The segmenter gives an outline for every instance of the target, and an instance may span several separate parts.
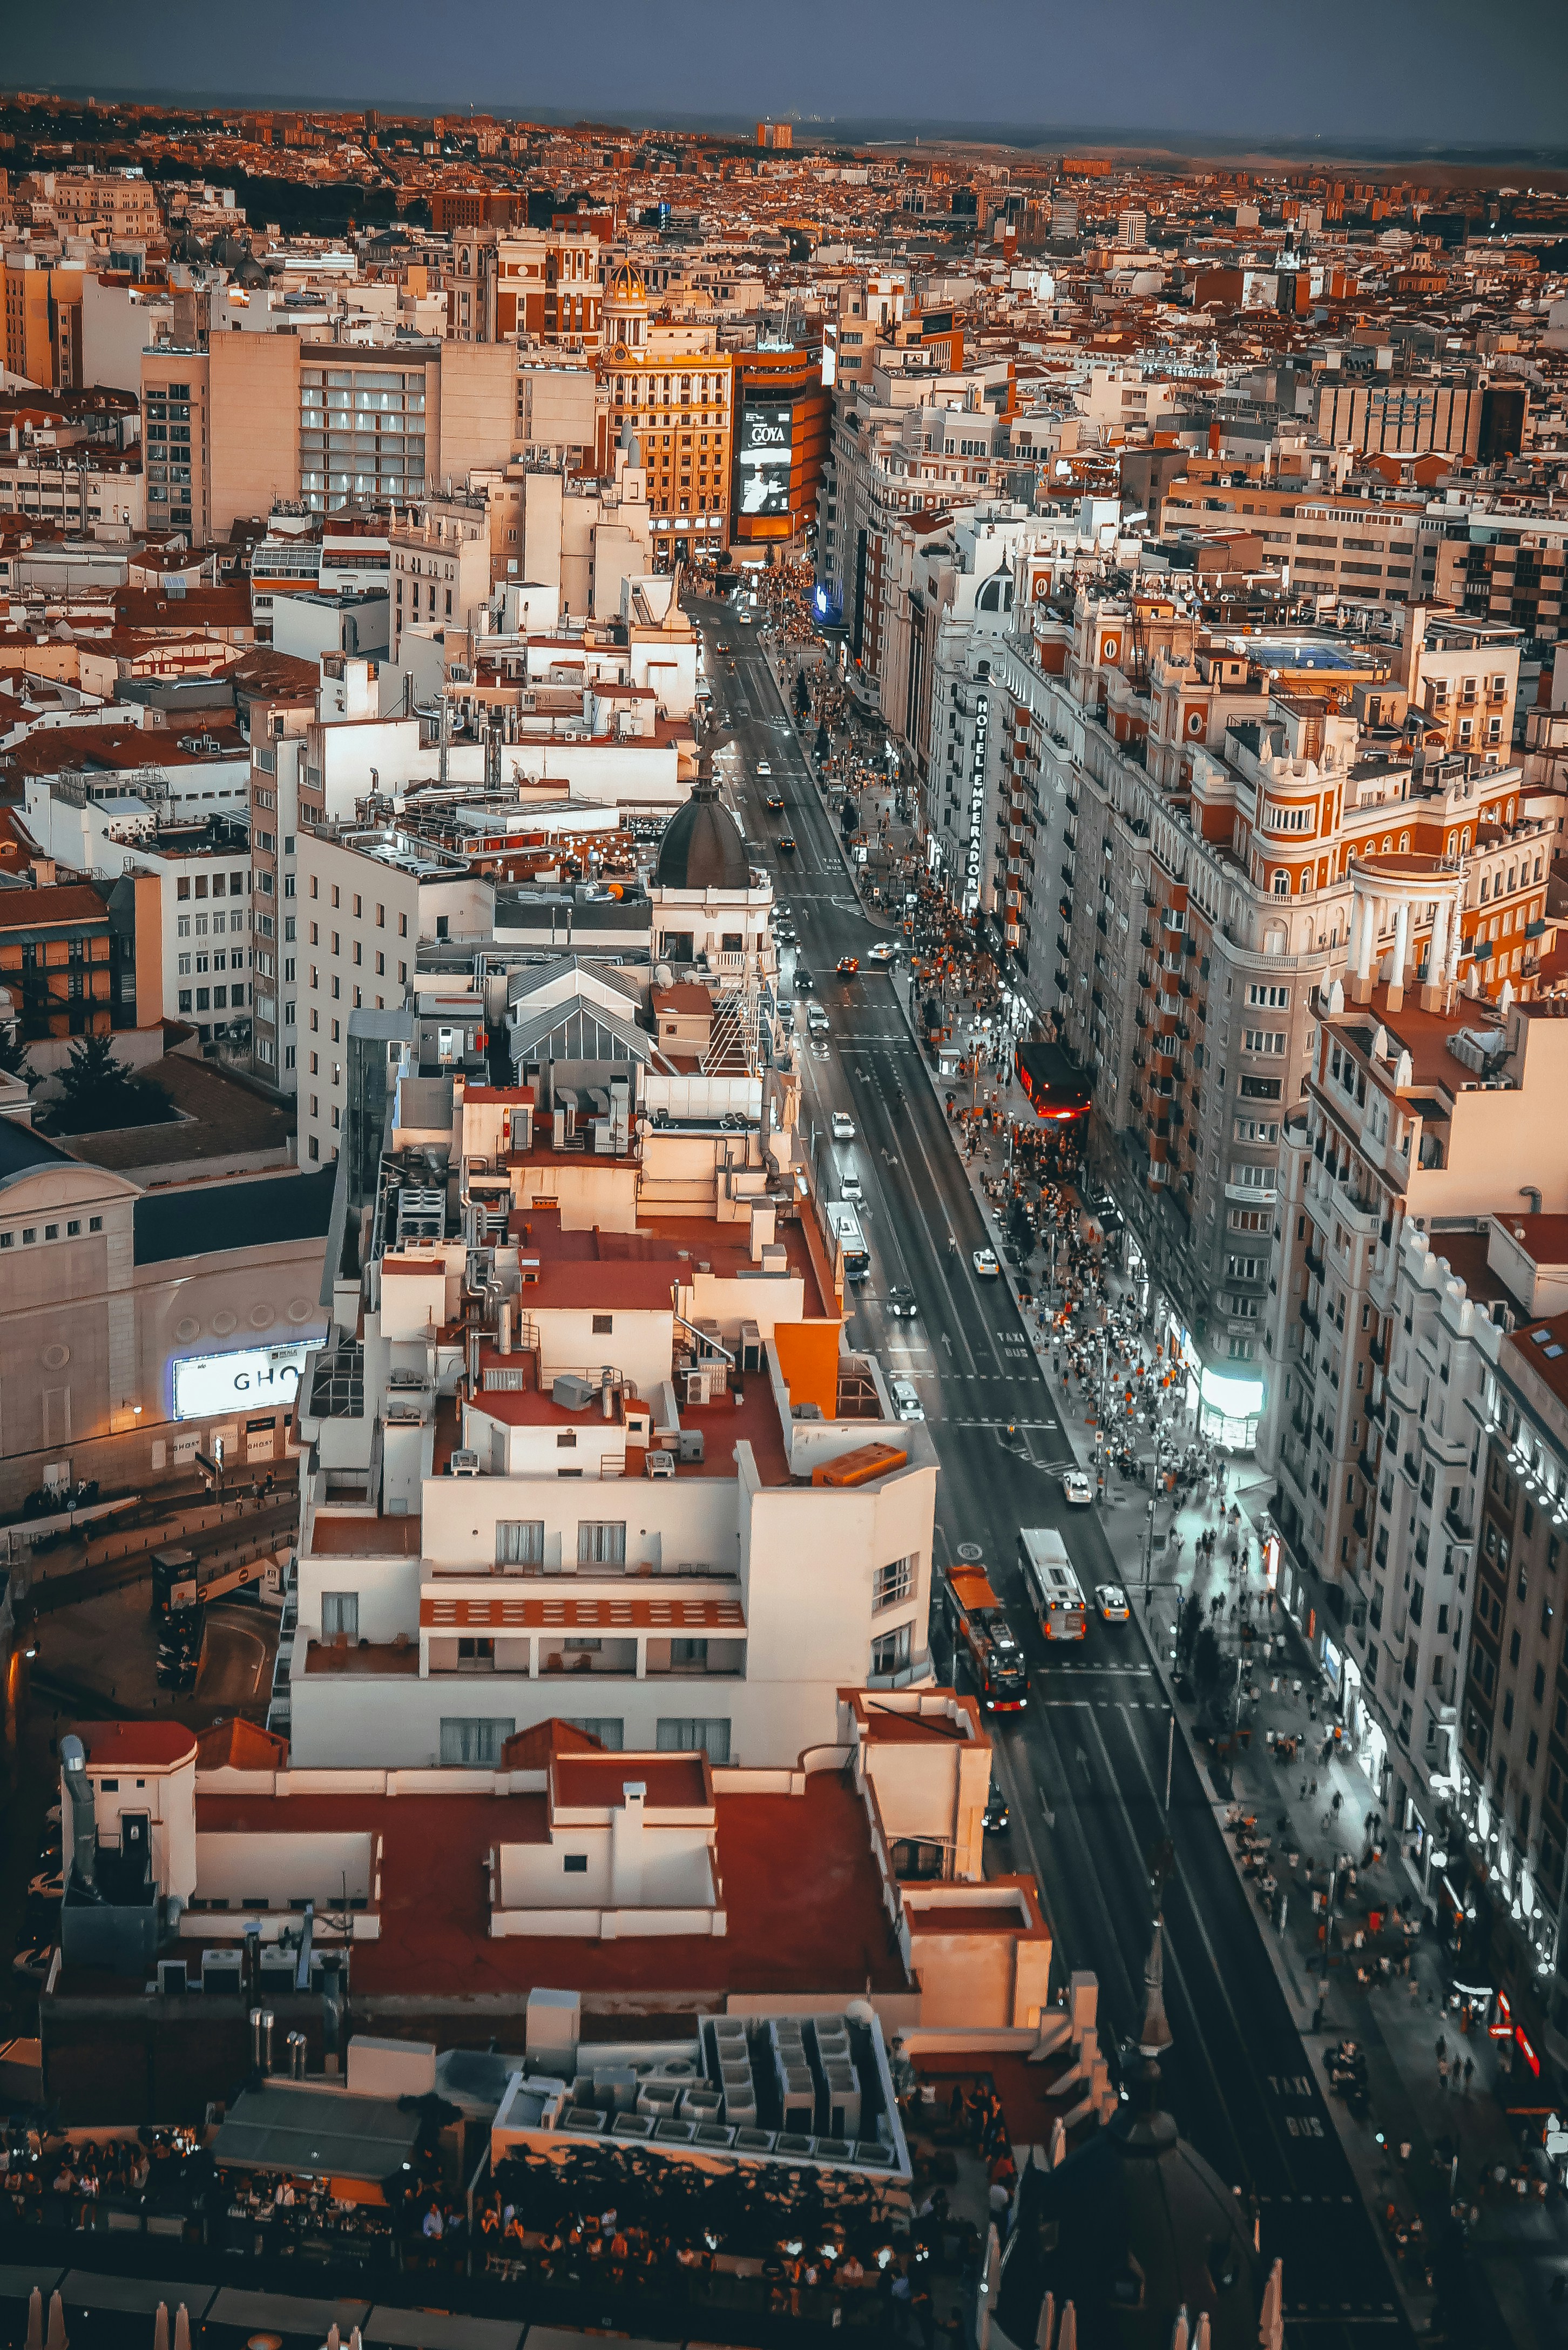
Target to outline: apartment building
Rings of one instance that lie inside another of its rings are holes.
[[[879,686],[889,536],[903,517],[953,506],[967,487],[978,497],[992,486],[994,418],[987,407],[988,378],[939,373],[929,353],[912,348],[882,352],[868,386],[839,387],[835,395],[831,463],[825,470],[817,566],[819,585],[829,608],[843,615],[854,657],[856,689],[875,706]],[[939,463],[926,445],[934,436],[956,443],[952,463]],[[975,453],[961,452],[956,444],[972,440]]]
[[[472,636],[489,598],[492,583],[492,534],[487,497],[467,492],[414,503],[394,514],[390,547],[390,576],[392,595],[391,660],[400,662],[403,628],[421,622]]]
[[[1417,549],[1427,508],[1419,497],[1362,496],[1346,490],[1325,492],[1311,482],[1263,481],[1211,467],[1191,469],[1170,484],[1158,502],[1160,527],[1165,533],[1181,525],[1211,529],[1220,515],[1240,516],[1259,543],[1259,567],[1280,575],[1281,586],[1298,598],[1356,607],[1397,606],[1427,592]]]
[[[202,543],[227,537],[235,519],[270,514],[275,504],[298,501],[313,513],[325,513],[359,499],[402,503],[446,482],[464,482],[472,469],[504,467],[512,453],[516,418],[515,355],[507,347],[415,341],[394,352],[304,341],[294,336],[227,331],[211,334],[205,348],[184,352],[161,345],[143,355],[141,374],[149,523],[166,515],[170,527],[190,529]]]
[[[4,299],[4,365],[8,372],[31,383],[59,390],[83,385],[81,335],[83,274],[80,265],[60,265],[20,245],[7,245],[0,261],[0,286]]]
[[[694,334],[651,325],[646,281],[628,259],[612,269],[605,281],[600,349],[595,363],[596,435],[595,471],[607,477],[615,470],[615,453],[629,429],[645,482],[656,563],[665,568],[687,552],[717,556],[729,543],[735,414],[734,364],[730,354],[718,352],[711,334]]]
[[[1476,1586],[1470,1626],[1449,1846],[1448,1924],[1467,1958],[1492,1970],[1526,2064],[1544,2051],[1559,2066],[1568,2061],[1568,1940],[1563,1856],[1568,1847],[1568,1659],[1563,1655],[1561,1578],[1568,1551],[1568,1226],[1561,1209],[1532,1196],[1525,1212],[1501,1204],[1486,1230],[1489,1263],[1510,1302],[1479,1327],[1487,1360],[1475,1480]]]
[[[296,1426],[305,1451],[297,1629],[287,1699],[295,1762],[493,1764],[514,1731],[556,1716],[613,1748],[705,1750],[711,1761],[777,1767],[833,1733],[838,1685],[902,1686],[923,1678],[936,1459],[923,1430],[898,1427],[876,1359],[845,1352],[836,1302],[818,1286],[817,1253],[771,1196],[778,1177],[759,1126],[730,1127],[719,1151],[710,1078],[690,1077],[659,1124],[612,1090],[604,1119],[568,1129],[564,1109],[546,1127],[531,1088],[477,1087],[398,1071],[362,1295],[301,1380]],[[677,1161],[686,1204],[670,1215],[647,1211],[644,1187],[667,1190]],[[448,1228],[444,1186],[431,1187],[432,1152],[459,1172]],[[494,1300],[479,1314],[462,1303],[478,1268]]]
[[[1273,1517],[1283,1544],[1279,1588],[1321,1655],[1335,1691],[1359,1694],[1380,1726],[1391,1823],[1414,1835],[1417,1813],[1431,1827],[1432,1774],[1450,1775],[1455,1631],[1462,1631],[1475,1473],[1474,1360],[1462,1350],[1485,1333],[1451,1273],[1456,1261],[1489,1307],[1494,1292],[1462,1237],[1497,1209],[1500,1183],[1540,1181],[1552,1214],[1568,1206],[1568,1172],[1560,1146],[1560,1090],[1568,1074],[1568,1025],[1547,1005],[1516,1004],[1501,1013],[1458,995],[1440,955],[1430,957],[1417,1002],[1392,977],[1386,986],[1332,983],[1322,1004],[1304,1108],[1285,1121],[1269,1315],[1270,1405],[1259,1453],[1279,1478]],[[1374,921],[1376,897],[1391,884],[1437,901],[1449,926],[1459,920],[1460,875],[1368,863],[1355,868],[1357,938]],[[1410,1235],[1424,1232],[1441,1258],[1457,1231],[1449,1274],[1432,1273]],[[1446,1530],[1441,1542],[1434,1520],[1439,1497]]]
[[[986,678],[988,744],[1001,737],[985,803],[974,793],[983,904],[1024,966],[1031,993],[1094,1078],[1102,1150],[1211,1426],[1238,1444],[1251,1442],[1265,1404],[1268,1252],[1277,1205],[1282,1124],[1312,1066],[1320,1003],[1335,975],[1393,957],[1412,970],[1424,952],[1490,996],[1535,986],[1549,938],[1544,886],[1553,818],[1525,810],[1522,779],[1486,732],[1509,691],[1511,649],[1449,626],[1451,616],[1412,616],[1411,656],[1421,704],[1473,713],[1467,755],[1449,754],[1449,723],[1406,730],[1409,705],[1390,650],[1329,634],[1207,631],[1151,577],[1128,586],[1079,585],[1074,600],[1023,595]],[[1460,911],[1435,934],[1435,890],[1379,887],[1362,931],[1353,938],[1353,867],[1409,858],[1425,873],[1462,868]]]
[[[1547,502],[1525,496],[1505,504],[1489,501],[1484,493],[1451,490],[1427,509],[1420,533],[1419,573],[1421,596],[1432,603],[1455,607],[1469,618],[1511,625],[1525,637],[1544,645],[1563,636],[1564,571],[1568,557],[1568,515]]]

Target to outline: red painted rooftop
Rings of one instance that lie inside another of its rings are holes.
[[[717,1863],[729,1929],[724,1936],[639,1937],[614,1941],[527,1937],[491,1939],[488,1929],[486,1856],[496,1842],[542,1842],[546,1835],[545,1796],[437,1795],[361,1796],[197,1794],[198,1833],[367,1833],[382,1837],[380,1940],[355,1945],[353,1983],[361,1995],[523,1995],[532,1987],[569,1985],[587,1994],[827,1993],[836,1998],[912,1987],[888,1927],[866,1811],[847,1773],[813,1773],[800,1796],[721,1794],[717,1799]],[[606,1762],[629,1777],[647,1776],[647,1759],[613,1756]]]

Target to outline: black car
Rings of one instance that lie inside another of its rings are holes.
[[[915,1318],[918,1311],[913,1291],[906,1285],[898,1285],[888,1290],[886,1302],[888,1313],[895,1318]]]
[[[982,1818],[983,1830],[987,1833],[1001,1833],[1007,1829],[1010,1820],[1010,1809],[1006,1799],[993,1781],[990,1788]]]
[[[797,964],[794,975],[794,983],[797,993],[810,993],[814,991],[814,983],[811,973]]]

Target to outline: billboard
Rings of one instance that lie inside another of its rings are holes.
[[[793,447],[793,410],[789,404],[747,400],[742,404],[736,443],[737,493],[735,510],[740,515],[786,516],[790,510],[790,480]]]
[[[292,1402],[306,1357],[318,1340],[177,1358],[173,1362],[173,1417],[181,1420],[213,1418],[262,1404]]]

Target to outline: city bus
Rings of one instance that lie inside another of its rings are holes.
[[[1065,1122],[1087,1117],[1092,1100],[1092,1087],[1081,1071],[1076,1069],[1060,1046],[1040,1041],[1021,1042],[1015,1052],[1015,1070],[1021,1086],[1039,1118],[1050,1122]]]
[[[848,1202],[841,1201],[830,1204],[826,1211],[828,1227],[841,1253],[845,1279],[851,1282],[857,1282],[867,1277],[871,1268],[871,1261],[858,1217]]]
[[[1085,1637],[1086,1613],[1081,1586],[1070,1563],[1061,1534],[1052,1528],[1021,1529],[1019,1539],[1020,1557],[1025,1581],[1044,1637],[1052,1641],[1080,1640]]]
[[[187,1549],[168,1549],[154,1553],[151,1559],[152,1613],[162,1623],[180,1618],[218,1599],[235,1595],[275,1606],[282,1600],[284,1572],[275,1555],[237,1562],[218,1557],[200,1558]]]

